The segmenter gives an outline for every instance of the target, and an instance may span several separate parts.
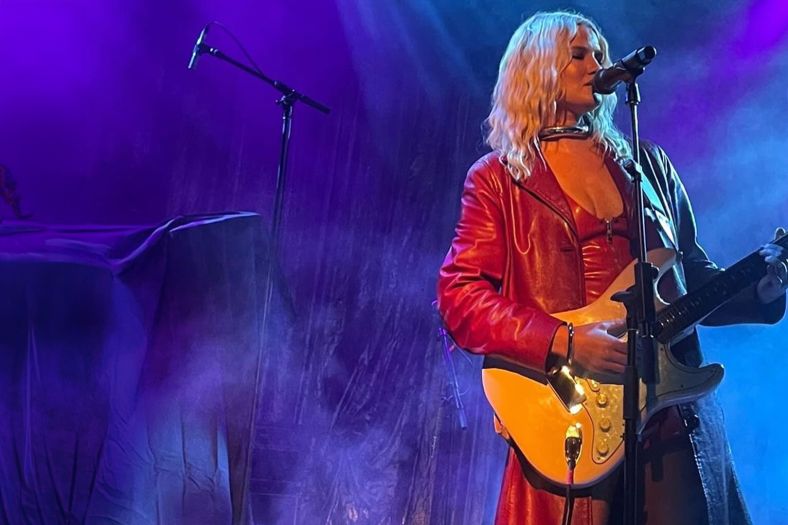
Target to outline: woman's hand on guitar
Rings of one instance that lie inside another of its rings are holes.
[[[756,288],[758,299],[765,304],[771,303],[781,297],[785,293],[788,288],[788,251],[776,244],[769,244],[763,246],[759,252],[767,264],[767,273],[757,284]],[[778,228],[775,234],[775,241],[786,234],[786,230],[782,228]]]
[[[622,320],[613,320],[593,323],[575,327],[573,363],[579,366],[591,376],[597,375],[616,376],[621,379],[627,360],[627,342],[609,333],[620,333],[625,332],[626,323]]]

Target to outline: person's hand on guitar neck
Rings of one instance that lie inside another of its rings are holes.
[[[609,334],[625,332],[625,320],[612,320],[587,324],[574,327],[572,365],[573,373],[599,379],[607,383],[620,383],[623,379],[623,374],[627,359],[627,342]],[[551,354],[564,360],[567,358],[568,344],[568,330],[566,326],[562,326],[557,331],[552,343]]]
[[[769,243],[763,246],[759,252],[767,264],[767,274],[757,283],[756,288],[758,298],[764,305],[772,302],[783,296],[788,288],[788,251],[776,244]],[[775,242],[786,235],[786,231],[784,228],[777,228],[775,235]]]

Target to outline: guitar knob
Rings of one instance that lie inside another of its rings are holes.
[[[604,432],[608,432],[611,428],[611,421],[609,418],[605,417],[599,421],[599,426],[600,430]]]
[[[603,442],[597,445],[597,453],[601,456],[603,457],[608,455],[609,451],[609,447],[607,443]]]
[[[603,407],[607,406],[608,402],[608,398],[606,394],[602,393],[601,393],[597,395],[596,400],[597,404],[599,407]]]
[[[588,383],[591,390],[595,392],[599,391],[600,387],[600,383],[594,380],[589,380]]]

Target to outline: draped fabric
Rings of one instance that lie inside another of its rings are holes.
[[[52,227],[22,223],[0,224],[0,412],[0,523],[115,523],[120,524],[251,523],[248,484],[257,370],[262,349],[264,283],[269,259],[260,217],[251,213],[177,218],[156,227]]]

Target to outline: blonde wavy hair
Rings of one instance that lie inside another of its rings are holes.
[[[571,61],[570,42],[581,24],[591,30],[598,39],[603,56],[602,67],[611,65],[607,42],[596,24],[587,17],[571,12],[558,11],[536,13],[525,21],[514,33],[500,62],[498,79],[492,95],[492,109],[485,122],[487,129],[486,142],[505,159],[509,171],[516,181],[530,176],[534,162],[542,160],[538,133],[544,128],[555,124],[557,116],[557,101],[563,97],[559,83],[560,74]],[[629,156],[632,148],[613,122],[613,114],[617,101],[616,94],[602,96],[602,103],[582,118],[591,130],[591,140],[606,152],[611,152],[617,157]]]

